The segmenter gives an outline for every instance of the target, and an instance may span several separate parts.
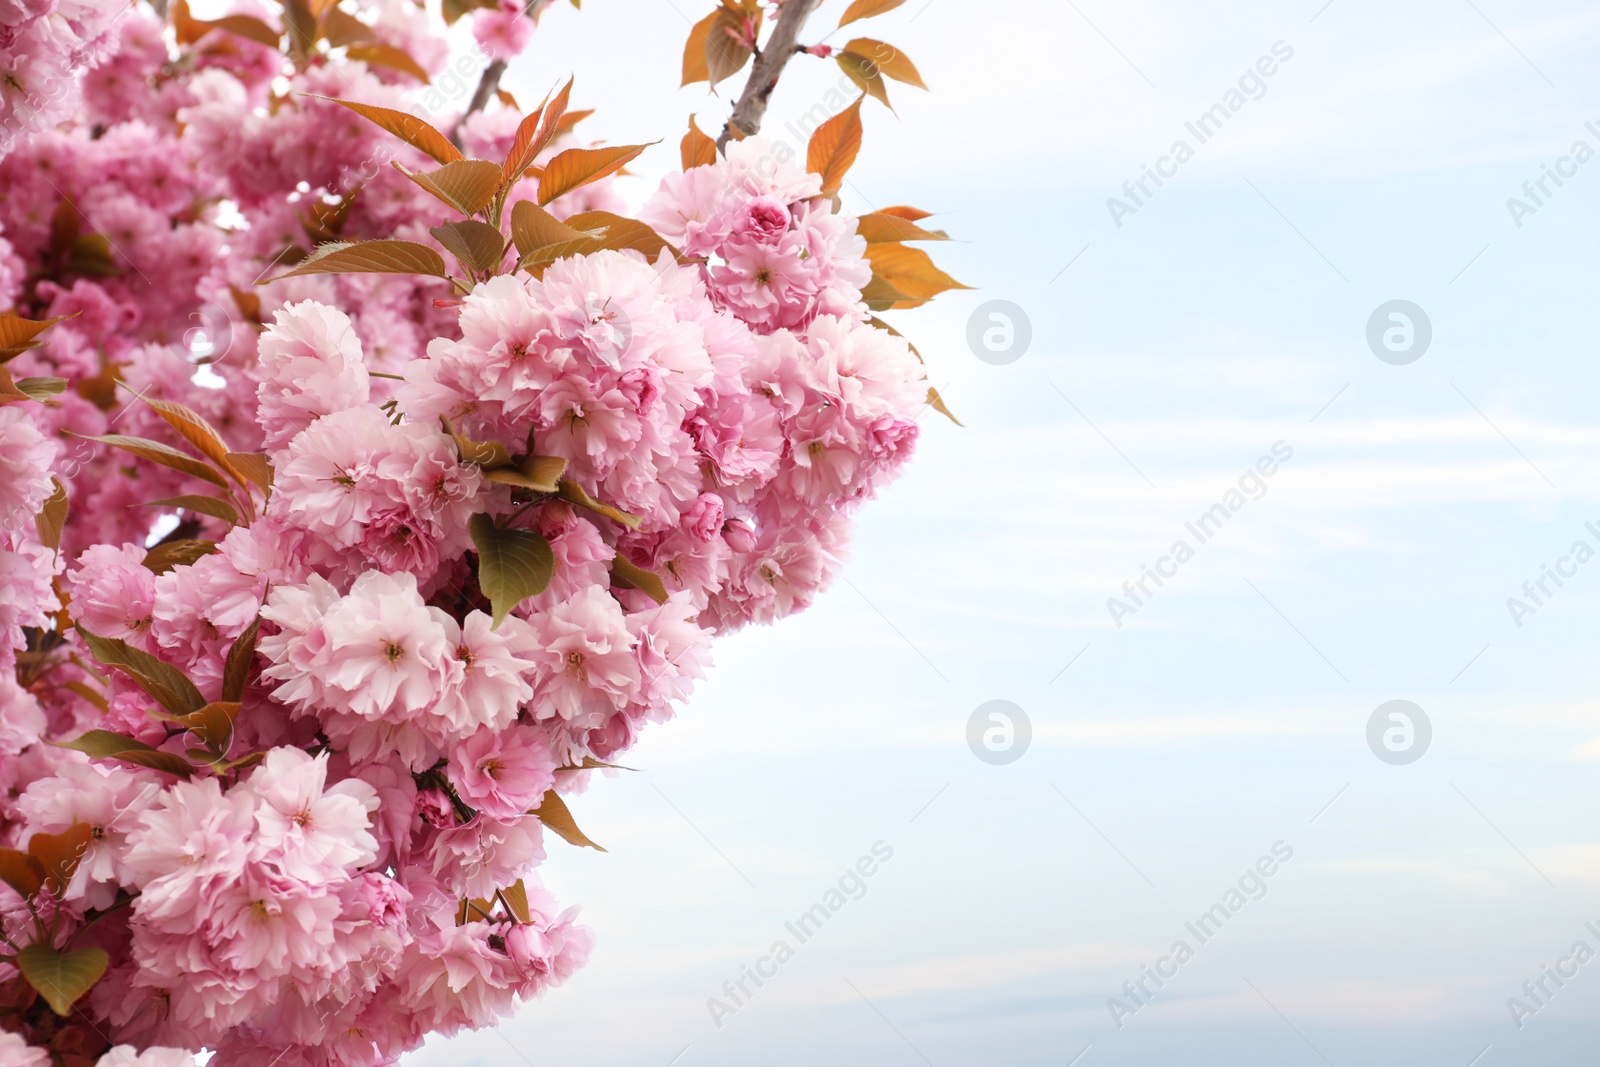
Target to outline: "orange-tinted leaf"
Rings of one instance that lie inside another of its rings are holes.
[[[262,453],[245,453],[233,452],[228,455],[229,462],[265,495],[269,494],[272,485],[273,473],[268,457]]]
[[[393,164],[403,175],[467,217],[476,214],[489,205],[501,182],[501,167],[493,162],[461,159],[429,172],[413,172],[398,163]]]
[[[448,164],[463,159],[463,155],[442,133],[416,116],[392,109],[326,97],[317,97],[332,102],[356,112],[434,159],[441,164]]]
[[[914,300],[925,300],[947,290],[971,288],[958,282],[936,266],[925,251],[902,244],[868,244],[866,255],[875,273],[899,291]]]
[[[474,218],[445,223],[430,229],[430,234],[466,268],[484,275],[496,273],[500,267],[505,249],[505,239],[498,229]]]
[[[705,59],[708,82],[713,89],[722,81],[741,70],[753,54],[752,48],[740,39],[747,16],[740,12],[722,8],[715,13],[705,41]]]
[[[347,55],[350,60],[359,60],[370,66],[380,66],[406,74],[425,84],[431,82],[428,73],[410,54],[395,46],[379,43],[353,44],[347,47]]]
[[[331,48],[378,43],[378,39],[372,28],[338,8],[334,7],[325,13],[322,20],[323,33]]]
[[[207,515],[235,525],[239,522],[237,511],[227,500],[214,496],[195,494],[163,499],[149,502],[143,505],[129,505],[133,506],[158,506],[178,508],[191,512]]]
[[[857,219],[857,232],[870,243],[898,242],[920,240],[948,240],[948,235],[943,231],[927,230],[906,219],[884,213],[880,211],[861,216]]]
[[[502,165],[502,182],[507,185],[518,179],[536,157],[549,143],[558,131],[561,121],[565,117],[573,81],[570,77],[568,83],[536,112],[524,118],[514,136],[512,145]]]
[[[7,361],[24,351],[41,346],[42,342],[35,339],[51,326],[70,316],[37,321],[26,319],[8,311],[0,313],[0,364]]]
[[[519,201],[512,208],[512,236],[519,253],[525,256],[537,249],[573,241],[579,241],[591,236],[558,220],[542,208],[528,201]]]
[[[936,389],[930,386],[928,390],[927,402],[930,407],[944,415],[957,426],[965,426],[960,421],[948,408]]]
[[[698,128],[694,115],[690,114],[688,121],[688,130],[680,142],[680,152],[683,170],[687,171],[699,166],[714,164],[718,157],[715,141]]]
[[[589,496],[577,482],[564,479],[560,484],[560,495],[563,499],[614,520],[637,531],[643,522],[636,516],[596,500]]]
[[[10,848],[0,848],[0,881],[3,881],[25,899],[33,897],[42,886],[45,878],[45,871],[37,859],[19,850]]]
[[[541,206],[548,204],[567,192],[615,173],[651,145],[646,144],[589,149],[575,148],[564,151],[555,156],[545,168],[540,178],[538,201]]]
[[[706,58],[707,42],[713,23],[718,19],[718,12],[714,12],[694,25],[685,46],[682,62],[682,75],[680,86],[686,86],[698,81],[710,81]]]
[[[543,493],[556,493],[559,488],[559,481],[567,466],[567,460],[560,457],[530,456],[513,466],[487,470],[486,477],[491,481]]]
[[[932,213],[913,207],[901,205],[896,205],[879,209],[879,214],[888,215],[914,222],[929,217]]]
[[[841,27],[855,21],[875,16],[894,9],[902,5],[906,0],[855,0],[852,4],[847,8],[838,25]]]
[[[578,827],[571,813],[560,796],[553,790],[548,790],[539,807],[532,812],[545,827],[553,831],[564,840],[573,845],[592,848],[603,852],[607,850],[590,839]]]
[[[254,659],[260,623],[259,615],[230,646],[225,662],[221,694],[224,701],[241,701],[244,692],[250,667]]]
[[[848,77],[867,93],[877,99],[892,110],[882,72],[871,59],[850,51],[843,51],[836,54],[835,59]]]
[[[906,55],[895,47],[880,41],[864,38],[857,38],[848,43],[844,50],[861,56],[872,62],[883,76],[921,88],[927,89],[914,65]]]
[[[81,751],[95,759],[116,759],[168,773],[184,779],[191,778],[193,771],[192,765],[176,754],[156,749],[133,738],[102,730],[91,730],[71,741],[55,743],[60,747]]]
[[[234,469],[229,458],[229,449],[216,430],[200,415],[182,404],[158,399],[146,399],[146,403],[154,410],[188,442],[218,469],[234,478],[241,485],[246,484],[243,475]]]
[[[68,513],[68,498],[65,488],[59,479],[52,477],[53,491],[43,504],[40,511],[35,517],[35,527],[41,544],[55,551],[59,549],[62,530]]]
[[[88,823],[76,822],[60,833],[52,834],[37,832],[32,835],[27,845],[29,855],[38,861],[45,875],[43,888],[55,897],[64,891],[92,838],[92,828]]]
[[[807,153],[807,169],[822,177],[822,193],[838,192],[846,173],[854,162],[861,147],[863,131],[859,108],[866,97],[861,96],[843,111],[817,128],[809,141]]]
[[[157,544],[148,550],[141,564],[156,575],[164,574],[181,565],[190,565],[202,558],[217,551],[216,542],[194,539],[178,539]]]

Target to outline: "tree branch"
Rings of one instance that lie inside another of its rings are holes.
[[[749,77],[717,142],[720,151],[734,138],[735,127],[743,137],[758,133],[772,92],[783,70],[795,53],[798,36],[806,21],[820,4],[822,0],[785,0],[774,29],[766,45],[755,58]]]
[[[493,60],[484,68],[477,87],[466,110],[451,131],[451,140],[460,149],[459,139],[462,128],[469,117],[486,106],[489,98],[496,90],[507,66],[504,60]]]

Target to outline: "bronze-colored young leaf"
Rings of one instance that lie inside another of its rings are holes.
[[[579,764],[556,768],[561,771],[600,769],[616,769],[630,771],[636,771],[637,769],[622,765],[599,760],[591,756],[585,756]]]
[[[426,86],[430,81],[428,73],[409,53],[397,47],[381,43],[360,43],[347,46],[347,57],[351,60],[358,60],[370,66],[380,66],[406,74]]]
[[[135,506],[158,506],[178,508],[190,512],[208,515],[234,525],[238,524],[239,518],[236,509],[227,500],[214,496],[195,494],[162,499]]]
[[[273,471],[267,456],[262,453],[246,453],[232,452],[227,455],[230,462],[252,485],[261,490],[264,496],[270,493],[273,476]]]
[[[60,747],[78,750],[95,759],[116,759],[168,773],[184,779],[192,777],[193,767],[189,762],[176,754],[156,749],[136,739],[103,730],[90,730],[78,738],[63,742],[53,742]]]
[[[612,584],[620,587],[640,590],[660,604],[665,603],[668,598],[668,593],[661,578],[655,573],[632,563],[619,553],[613,559],[610,574]]]
[[[539,807],[530,812],[539,818],[542,825],[553,831],[564,840],[576,846],[587,847],[603,852],[608,851],[588,837],[578,827],[570,811],[555,790],[549,790],[545,794]]]
[[[872,63],[883,76],[923,89],[927,88],[912,61],[900,50],[884,42],[865,38],[858,38],[850,41],[845,47],[845,51],[863,57]]]
[[[898,243],[868,244],[866,255],[875,273],[908,298],[922,302],[947,290],[971,288],[960,283],[938,268],[926,252],[921,249]]]
[[[852,22],[885,13],[902,5],[906,0],[856,0],[847,8],[838,25],[842,27]]]
[[[957,426],[965,426],[948,408],[936,389],[930,386],[928,390],[927,404],[932,408],[945,416]]]
[[[510,454],[506,447],[498,441],[484,442],[477,442],[458,433],[451,431],[458,447],[458,451],[461,461],[487,469],[508,466],[511,462]]]
[[[822,177],[822,193],[836,193],[841,186],[845,175],[855,160],[861,147],[863,130],[859,109],[866,96],[861,96],[843,111],[817,128],[809,140],[807,154],[807,170]]]
[[[227,482],[222,475],[202,461],[159,442],[141,438],[112,434],[95,437],[85,437],[84,439],[115,447],[174,470],[199,478],[221,488],[227,489]]]
[[[503,235],[495,227],[474,219],[466,219],[442,224],[429,230],[439,244],[452,254],[464,268],[481,275],[489,275],[498,271],[504,256],[505,242]]]
[[[225,758],[232,738],[234,722],[242,706],[238,701],[215,701],[184,718],[184,723],[207,747],[209,754],[217,758]]]
[[[753,50],[745,38],[745,20],[750,17],[741,11],[723,7],[718,10],[708,31],[705,44],[705,61],[708,82],[713,90],[722,81],[736,73],[750,60]],[[760,8],[755,8],[756,33],[759,33]]]
[[[878,213],[908,220],[914,222],[930,217],[933,213],[913,207],[904,205],[894,205],[879,209]]]
[[[28,320],[10,311],[0,312],[0,363],[4,363],[24,351],[38,347],[44,343],[36,339],[48,328],[70,316],[66,316],[43,320]]]
[[[564,499],[636,530],[641,527],[642,522],[638,517],[592,498],[577,482],[570,480],[562,480],[559,486],[559,495]]]
[[[495,628],[522,599],[544,592],[554,572],[554,556],[549,541],[533,531],[508,529],[497,526],[489,515],[481,514],[471,517],[469,531],[478,553],[478,578],[480,587],[491,603]]]
[[[893,110],[889,100],[883,73],[872,59],[850,51],[841,51],[834,56],[841,68],[856,85],[888,107]]]
[[[677,251],[648,225],[638,220],[605,211],[596,210],[578,213],[566,219],[568,225],[584,231],[593,232],[603,228],[599,248],[610,250],[637,250],[653,261],[666,248],[676,255]]]
[[[538,204],[546,205],[570,191],[615,173],[650,146],[650,144],[586,149],[580,148],[568,149],[556,155],[545,168],[539,180]]]
[[[109,955],[99,947],[86,947],[63,951],[41,942],[25,946],[17,954],[16,963],[23,976],[58,1016],[67,1017],[74,1011],[73,1005],[104,975],[109,963]]]
[[[718,157],[715,141],[699,129],[694,114],[688,117],[688,130],[680,142],[680,153],[683,171],[687,171],[699,166],[715,164]]]
[[[315,274],[367,273],[419,274],[443,278],[447,276],[444,260],[436,251],[422,244],[399,240],[374,240],[355,243],[339,243],[321,246],[315,253],[293,269],[269,281],[275,281],[290,277]]]
[[[396,162],[394,167],[412,181],[467,217],[475,215],[489,205],[501,183],[501,169],[499,165],[488,161],[463,159],[448,164],[434,171],[414,172]]]
[[[255,42],[275,50],[281,46],[281,35],[260,19],[245,15],[229,15],[210,21],[209,26]]]
[[[179,539],[160,543],[148,550],[141,564],[156,575],[165,574],[177,566],[192,564],[199,559],[217,551],[216,543],[208,540],[190,539]]]
[[[229,449],[217,431],[200,415],[182,404],[158,399],[146,399],[146,403],[154,410],[190,444],[216,468],[231,477],[242,486],[246,484],[244,476],[231,465]]]
[[[510,148],[502,164],[502,184],[508,186],[517,180],[555,136],[566,113],[573,81],[570,77],[568,83],[537,111],[524,118],[517,130]]]
[[[345,47],[353,45],[378,43],[378,39],[373,29],[354,17],[335,7],[325,12],[322,18],[322,27],[324,36],[331,48]]]
[[[871,311],[884,311],[906,304],[910,299],[906,294],[901,292],[880,275],[874,272],[867,285],[861,289],[861,297]]]
[[[525,256],[534,250],[568,242],[586,239],[589,235],[560,221],[541,207],[529,201],[520,201],[512,207],[512,238],[520,254]]]
[[[879,211],[860,216],[857,220],[857,232],[869,243],[877,243],[928,240],[948,240],[948,234],[941,230],[928,230],[907,219]]]
[[[4,882],[25,899],[31,899],[42,887],[45,875],[42,865],[33,857],[22,851],[11,848],[0,848],[0,881]]]
[[[53,491],[50,497],[42,504],[40,512],[35,516],[35,527],[40,543],[54,551],[59,550],[62,531],[68,512],[68,497],[64,486],[58,478],[52,477]]]
[[[682,62],[682,74],[680,86],[686,86],[698,81],[709,81],[709,74],[706,57],[707,43],[712,26],[717,20],[719,12],[714,11],[694,25],[686,42]]]
[[[25,377],[14,381],[15,389],[29,399],[42,402],[59,395],[64,392],[69,383],[65,378],[50,376],[38,376],[36,377]]]
[[[327,97],[319,97],[354,111],[426,154],[442,165],[464,159],[462,153],[439,131],[416,116],[388,108]]]
[[[221,700],[235,702],[242,700],[255,654],[260,624],[259,615],[231,644],[225,660],[221,693]]]
[[[43,889],[50,894],[58,897],[64,892],[93,837],[92,827],[87,822],[75,822],[65,830],[55,834],[39,832],[32,834],[27,844],[28,853],[37,861],[44,872]]]
[[[74,628],[97,661],[124,673],[167,710],[176,715],[185,715],[200,709],[206,702],[198,689],[181,671],[150,654],[131,646],[119,639],[102,637],[91,632],[80,624]]]
[[[566,470],[567,460],[561,457],[530,456],[515,465],[487,471],[486,476],[490,481],[544,493],[558,493],[560,476]]]
[[[500,890],[500,894],[515,919],[520,923],[526,924],[531,922],[531,914],[525,885],[522,879],[518,879],[515,883]]]

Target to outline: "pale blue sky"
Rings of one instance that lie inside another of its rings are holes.
[[[915,59],[933,92],[892,87],[900,119],[869,103],[866,145],[845,198],[854,209],[913,202],[960,241],[938,249],[941,264],[974,287],[900,319],[966,429],[930,417],[910,472],[864,515],[846,577],[806,615],[719,642],[714,671],[676,723],[651,729],[628,760],[642,772],[599,781],[571,807],[607,855],[551,845],[546,881],[598,929],[591,966],[500,1030],[430,1043],[412,1067],[807,1065],[1144,1065],[1552,1065],[1586,1063],[1600,1034],[1600,962],[1589,963],[1518,1030],[1505,1002],[1583,939],[1600,951],[1600,799],[1592,623],[1600,598],[1600,562],[1590,563],[1518,629],[1504,603],[1600,519],[1595,300],[1600,161],[1585,165],[1518,229],[1505,203],[1600,123],[1600,4],[1466,0],[1201,3],[917,0],[846,33],[889,39]],[[531,99],[573,69],[593,134],[623,143],[665,137],[636,167],[643,181],[673,166],[686,113],[722,114],[700,89],[674,91],[682,39],[705,0],[596,0],[552,9],[508,84]],[[1295,452],[1253,500],[1120,630],[1104,604],[1280,440]],[[880,839],[895,856],[720,1030],[706,1004]],[[1280,40],[1294,51],[1252,100],[1119,230],[1105,204]],[[1279,840],[1294,856],[1121,1030],[1106,1005]],[[984,765],[965,747],[967,716],[989,699],[1014,700],[1032,718],[1033,747],[1010,766]],[[1018,303],[1033,322],[1033,347],[1008,367],[981,363],[965,345],[968,314],[990,298]],[[1435,337],[1420,362],[1391,367],[1366,348],[1367,316],[1396,297],[1424,307]],[[1435,734],[1420,762],[1391,767],[1367,750],[1367,717],[1396,697],[1422,706]],[[838,72],[816,61],[778,88],[771,129],[811,105]]]

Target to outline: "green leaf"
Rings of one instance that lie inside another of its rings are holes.
[[[543,493],[555,493],[559,491],[559,480],[567,465],[567,461],[560,457],[529,456],[514,466],[488,470],[485,474],[489,481],[506,484]]]
[[[413,172],[396,162],[394,167],[413,182],[466,216],[475,215],[489,205],[499,187],[502,177],[501,166],[490,161],[461,159],[446,165],[437,170],[426,172]]]
[[[505,240],[498,229],[480,221],[469,219],[450,222],[431,228],[430,232],[439,243],[454,256],[463,267],[482,275],[498,273],[504,254]]]
[[[559,486],[559,495],[564,499],[636,530],[641,527],[642,521],[636,516],[594,499],[575,481],[563,480]]]
[[[99,436],[84,436],[83,439],[115,447],[174,470],[196,477],[222,488],[227,489],[227,482],[223,475],[201,460],[159,442],[137,437],[110,434]]]
[[[546,792],[539,807],[530,812],[538,817],[541,823],[569,843],[581,847],[588,847],[603,852],[608,851],[590,839],[578,827],[571,813],[560,796],[553,789]]]
[[[179,539],[160,543],[148,550],[141,564],[157,575],[165,574],[177,566],[191,564],[203,557],[217,551],[216,543],[208,540]]]
[[[51,742],[57,746],[80,751],[94,759],[116,759],[171,774],[186,779],[191,777],[193,769],[191,764],[176,754],[156,749],[136,739],[103,730],[90,730],[78,738],[63,742]]]
[[[156,506],[171,507],[214,517],[234,525],[238,524],[239,520],[236,510],[227,500],[213,496],[197,494],[162,499],[135,506]]]
[[[353,243],[334,243],[321,246],[309,257],[293,269],[268,281],[313,274],[366,273],[418,274],[444,278],[447,274],[443,258],[433,249],[419,243],[397,240],[375,240]]]
[[[618,553],[613,559],[610,573],[612,584],[625,588],[637,589],[645,593],[659,604],[665,603],[669,596],[661,578],[652,571],[639,567]]]
[[[66,951],[58,950],[47,944],[37,943],[23,947],[17,954],[16,961],[22,975],[59,1016],[66,1017],[73,1011],[73,1005],[104,975],[109,963],[108,953],[98,947],[87,947]]]
[[[488,514],[481,514],[471,517],[469,531],[479,554],[478,576],[480,588],[490,600],[496,627],[512,609],[524,599],[542,592],[547,588],[554,571],[554,555],[548,541],[536,532],[498,527]]]
[[[842,16],[838,25],[841,27],[855,21],[885,13],[902,5],[906,0],[855,0]]]
[[[40,511],[35,517],[35,527],[41,544],[55,551],[59,550],[62,531],[68,512],[68,498],[65,488],[58,478],[51,477],[54,488],[52,494],[43,504]]]
[[[97,661],[121,671],[170,712],[181,715],[196,711],[205,705],[206,701],[194,684],[180,671],[159,659],[120,640],[96,635],[79,624],[75,628]]]
[[[568,149],[556,155],[545,167],[539,181],[538,201],[541,206],[546,205],[568,192],[613,174],[645,150],[650,144],[589,149],[579,148]]]

